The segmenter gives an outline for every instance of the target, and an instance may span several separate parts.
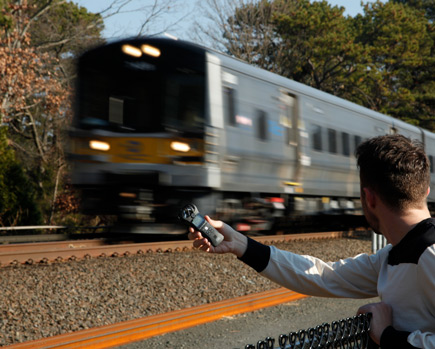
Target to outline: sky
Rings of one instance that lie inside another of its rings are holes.
[[[128,2],[128,6],[122,8],[127,13],[119,13],[104,19],[105,29],[102,34],[108,40],[137,35],[143,22],[146,17],[145,13],[149,13],[150,7],[154,0],[71,0],[71,1],[88,9],[88,11],[95,13],[105,10],[108,6],[114,2],[120,4]],[[149,28],[148,34],[162,32],[170,25],[181,19],[178,24],[171,26],[166,32],[169,34],[185,40],[191,40],[190,33],[195,22],[201,15],[197,8],[197,0],[157,0],[161,3],[167,3],[171,5],[170,13],[158,17]],[[341,6],[345,8],[344,14],[352,16],[362,12],[361,0],[327,0],[332,5]],[[371,2],[374,0],[365,0],[364,3]],[[149,6],[141,11],[137,9]]]

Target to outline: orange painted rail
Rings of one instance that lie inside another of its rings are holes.
[[[224,317],[231,316],[301,299],[307,296],[282,288],[244,296],[237,298],[175,311],[167,313],[100,327],[23,343],[5,346],[9,349],[31,349],[36,348],[41,349],[64,348],[92,348],[96,349],[109,348],[122,345],[179,330],[218,320]]]

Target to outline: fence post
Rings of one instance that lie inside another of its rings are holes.
[[[387,241],[385,237],[384,236],[380,234],[376,234],[376,233],[372,231],[372,252],[375,253],[387,245]]]

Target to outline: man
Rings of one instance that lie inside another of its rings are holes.
[[[356,154],[360,171],[361,200],[365,216],[375,232],[384,235],[390,244],[373,255],[363,254],[333,263],[326,263],[314,257],[299,255],[261,244],[237,232],[221,221],[215,221],[207,217],[208,221],[225,236],[224,241],[215,248],[196,231],[190,229],[189,238],[193,240],[194,247],[213,253],[232,253],[264,276],[287,288],[309,295],[327,297],[370,298],[378,295],[383,302],[362,306],[357,313],[373,313],[370,333],[371,339],[384,349],[395,348],[435,348],[435,219],[431,218],[426,202],[430,181],[430,165],[422,146],[401,135],[387,135],[370,139],[359,146]]]

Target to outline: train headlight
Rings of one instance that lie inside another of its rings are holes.
[[[110,144],[106,142],[95,140],[91,140],[89,143],[89,147],[94,150],[107,151],[110,149]]]
[[[135,57],[141,57],[142,55],[142,53],[140,49],[136,47],[131,45],[126,44],[122,46],[122,52],[126,54]]]
[[[142,52],[150,56],[155,57],[159,57],[161,54],[161,50],[155,47],[150,45],[145,44],[141,46]]]
[[[170,146],[172,150],[182,152],[189,152],[191,149],[190,145],[187,143],[175,141],[171,142]]]

